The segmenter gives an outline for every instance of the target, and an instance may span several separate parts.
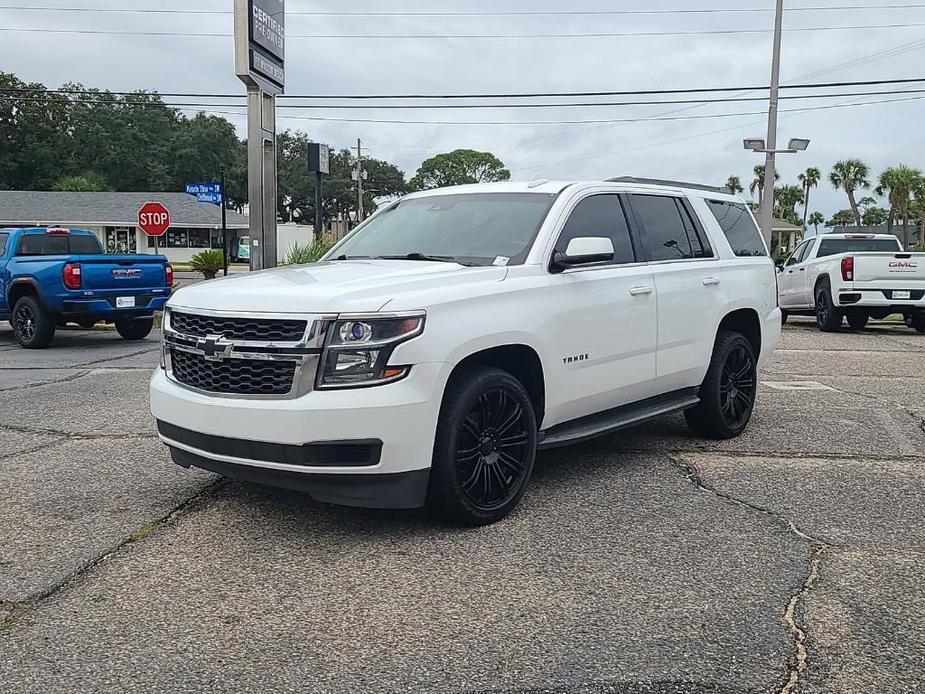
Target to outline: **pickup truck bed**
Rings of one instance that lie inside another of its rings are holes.
[[[90,231],[36,228],[0,230],[0,319],[10,320],[17,340],[26,348],[41,348],[51,343],[55,328],[71,322],[87,328],[100,321],[113,322],[124,339],[141,339],[151,331],[154,311],[162,308],[170,296],[172,281],[172,269],[164,256],[156,255],[104,254],[96,236]]]
[[[870,318],[881,319],[893,314],[902,314],[908,326],[925,333],[925,253],[905,253],[895,236],[860,234],[837,234],[812,238],[801,244],[780,271],[778,282],[781,308],[787,313],[814,315],[821,330],[830,331],[839,329],[844,318],[852,328],[862,329]]]

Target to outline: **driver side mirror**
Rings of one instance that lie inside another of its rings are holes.
[[[565,253],[555,252],[552,259],[552,271],[559,272],[568,268],[609,261],[613,260],[615,255],[612,240],[607,237],[577,237],[570,240],[566,249]]]

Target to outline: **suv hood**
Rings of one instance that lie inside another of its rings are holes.
[[[464,267],[454,263],[398,260],[345,260],[322,262],[233,275],[188,286],[175,292],[168,305],[178,307],[247,312],[284,313],[333,313],[378,311],[400,292],[406,300],[409,294],[420,292],[420,308],[426,308],[428,293],[451,284],[456,285],[501,281],[507,275],[504,267]]]

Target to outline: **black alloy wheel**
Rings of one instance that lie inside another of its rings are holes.
[[[36,332],[36,325],[37,319],[34,308],[31,304],[24,302],[19,302],[15,310],[12,323],[12,326],[17,336],[21,338],[23,341],[30,342],[35,338]]]
[[[486,525],[501,520],[515,508],[522,498],[533,470],[538,439],[538,421],[530,395],[522,383],[510,373],[495,367],[474,365],[459,370],[448,382],[438,418],[428,490],[428,505],[432,511],[455,523],[470,526]]]
[[[529,439],[525,408],[502,386],[496,386],[481,393],[463,420],[461,430],[457,438],[456,463],[463,492],[471,503],[480,510],[492,512],[508,503],[520,491],[528,466],[526,450]]]
[[[833,305],[830,292],[830,283],[824,279],[816,291],[815,309],[818,328],[824,332],[835,332],[840,330],[842,325],[844,315],[842,311]]]
[[[723,369],[719,389],[723,417],[730,428],[738,428],[744,425],[750,416],[755,397],[756,387],[756,365],[751,351],[743,344],[739,344],[728,353]]]

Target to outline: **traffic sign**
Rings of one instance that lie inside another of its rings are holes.
[[[198,202],[202,202],[214,204],[222,204],[222,187],[221,183],[185,183],[185,192],[190,195],[196,196]]]
[[[138,226],[146,235],[150,236],[159,237],[165,234],[170,225],[170,215],[169,211],[161,202],[155,201],[151,201],[143,204],[138,211]]]

